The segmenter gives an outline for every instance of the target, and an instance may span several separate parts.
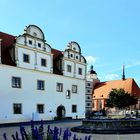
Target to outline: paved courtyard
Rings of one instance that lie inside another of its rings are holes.
[[[108,135],[96,134],[91,134],[92,137],[91,140],[140,140],[140,134],[133,134],[117,135],[118,134],[112,135],[110,135],[106,134]],[[82,124],[82,122],[80,121],[60,121],[56,123],[52,122],[45,125],[45,129],[46,129],[48,124],[52,125],[51,126],[52,129],[55,125],[56,126],[60,127],[64,129],[74,127],[72,126],[77,126]],[[9,139],[7,140],[12,140],[11,136],[13,133],[14,135],[16,131],[19,131],[19,127],[3,127],[1,128],[0,129],[0,140],[3,140],[3,133],[6,132]],[[83,138],[83,140],[84,140],[85,135],[86,136],[87,136],[91,135],[89,134],[75,133],[77,134],[79,138]],[[26,129],[29,130],[29,128],[30,127],[26,126]],[[73,132],[72,135],[74,134]]]

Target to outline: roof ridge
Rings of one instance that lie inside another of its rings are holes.
[[[102,83],[108,82],[119,81],[123,81],[130,80],[130,79],[134,80],[134,78],[126,78],[125,80],[119,79],[107,81],[99,82]]]
[[[2,32],[0,30],[0,34],[4,34],[12,37],[17,37],[8,33]]]

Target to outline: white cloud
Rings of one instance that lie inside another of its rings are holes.
[[[124,65],[125,67],[125,69],[132,68],[140,65],[140,61],[135,61],[137,62],[134,62],[130,64]],[[113,70],[109,71],[110,73],[120,71],[122,71],[123,67],[122,66]]]
[[[87,61],[88,65],[93,65],[91,64],[95,63],[97,58],[92,56],[86,56],[85,58]]]
[[[138,62],[135,62],[131,64],[125,66],[125,68],[130,68],[135,66],[139,66],[140,65],[140,61],[136,61]]]
[[[106,80],[113,80],[119,77],[119,75],[115,74],[107,74],[105,77]]]
[[[91,65],[93,65],[93,63],[95,63],[97,59],[96,57],[90,56],[86,56],[85,58],[87,61],[87,70],[89,70]]]

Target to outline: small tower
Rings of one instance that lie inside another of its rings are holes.
[[[125,80],[125,66],[123,64],[123,69],[122,80]]]
[[[93,70],[93,65],[91,65],[90,69],[89,73],[90,71],[90,78],[93,79],[97,79],[97,75],[96,71]]]

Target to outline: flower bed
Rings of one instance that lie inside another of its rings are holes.
[[[83,138],[78,138],[76,134],[72,134],[70,130],[68,129],[62,130],[62,128],[59,128],[55,126],[53,129],[48,124],[47,128],[46,132],[44,129],[44,125],[43,121],[40,121],[40,125],[37,127],[34,123],[32,120],[30,123],[30,130],[32,131],[28,132],[27,131],[23,125],[21,123],[19,130],[19,132],[14,132],[16,133],[11,135],[11,136],[13,140],[91,140],[91,136],[86,136]],[[4,140],[8,140],[7,135],[5,132],[3,135]]]

